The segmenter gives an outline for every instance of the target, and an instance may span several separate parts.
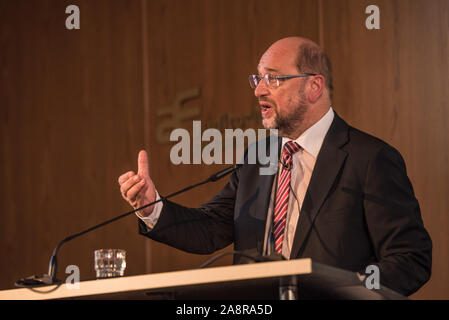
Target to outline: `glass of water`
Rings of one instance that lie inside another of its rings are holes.
[[[100,249],[94,251],[95,262],[96,278],[104,278],[119,277],[124,275],[124,271],[126,267],[126,251],[121,249]]]

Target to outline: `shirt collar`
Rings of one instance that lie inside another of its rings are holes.
[[[304,150],[310,154],[315,158],[317,157],[325,137],[331,125],[334,118],[334,112],[331,106],[327,113],[317,122],[309,128],[301,135],[294,141],[298,143]],[[282,147],[284,147],[284,144],[289,141],[293,140],[288,138],[284,137],[282,139]]]

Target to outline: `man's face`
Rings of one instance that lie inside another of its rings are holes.
[[[275,88],[270,88],[263,78],[255,90],[255,96],[258,98],[261,109],[262,120],[263,126],[267,129],[278,129],[281,136],[291,136],[295,129],[303,122],[308,106],[305,92],[304,91],[307,78],[294,78],[286,80],[279,80],[279,87]],[[262,57],[257,70],[262,77],[267,73],[278,75],[294,75],[299,73],[296,64],[297,50],[285,45],[274,45],[268,49]]]

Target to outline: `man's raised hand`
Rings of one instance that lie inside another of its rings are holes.
[[[138,157],[138,171],[136,175],[132,170],[122,175],[117,179],[120,186],[120,191],[122,196],[134,209],[143,206],[156,200],[156,194],[154,185],[150,177],[149,173],[148,156],[145,150],[140,150]],[[154,208],[154,205],[137,212],[140,216],[145,217],[151,214]]]

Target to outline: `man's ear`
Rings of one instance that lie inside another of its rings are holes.
[[[310,83],[310,89],[309,93],[308,98],[311,103],[313,103],[317,102],[322,95],[324,91],[325,87],[325,80],[323,76],[321,75],[315,75],[317,76],[313,76],[313,78],[311,82]]]

